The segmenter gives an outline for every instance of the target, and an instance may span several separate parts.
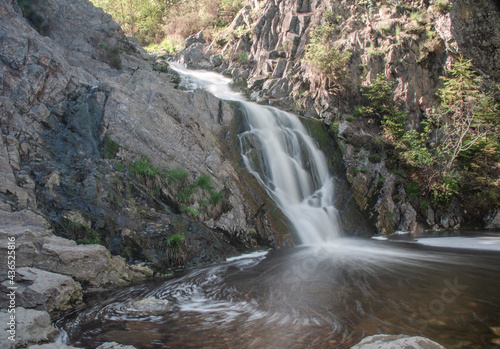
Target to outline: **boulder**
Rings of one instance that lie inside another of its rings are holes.
[[[497,210],[492,213],[485,218],[486,224],[486,229],[500,229],[500,210],[497,209]]]
[[[97,349],[137,349],[133,346],[129,345],[125,345],[114,342],[106,342],[96,348]]]
[[[23,347],[35,344],[50,342],[54,340],[58,333],[56,329],[51,324],[50,317],[48,312],[30,309],[26,309],[22,307],[16,307],[15,318],[16,325],[15,340],[15,345],[9,340],[6,335],[11,314],[3,312],[0,313],[0,327],[2,331],[2,336],[0,336],[0,347],[3,349],[8,349],[16,347]]]
[[[201,31],[188,37],[185,41],[185,46],[186,50],[188,48],[195,43],[199,43],[204,44],[207,42],[204,39],[203,34],[203,30],[201,30]]]
[[[75,241],[54,236],[48,229],[48,223],[42,216],[30,211],[8,212],[0,210],[0,252],[6,255],[8,247],[7,237],[15,238],[16,254],[16,264],[17,268],[29,267],[72,277],[78,281],[92,286],[109,285],[123,285],[129,282],[145,279],[150,272],[137,268],[133,270],[126,264],[124,258],[112,255],[103,245],[77,245]],[[4,279],[7,274],[7,270],[2,268],[0,274]],[[61,280],[62,284],[66,283],[67,279]],[[50,286],[45,284],[44,289]],[[25,273],[27,277],[31,273]]]
[[[48,344],[35,345],[29,346],[28,349],[82,349],[84,348],[78,347],[68,346],[63,344],[57,343],[46,343]]]
[[[47,311],[50,314],[58,314],[70,311],[76,307],[82,305],[82,287],[70,277],[33,268],[24,267],[16,269],[16,284],[17,288],[16,292],[17,296],[16,301],[16,305],[26,308],[30,308]],[[7,294],[8,280],[0,284],[0,288],[4,291],[0,296],[1,299]]]
[[[446,348],[433,341],[424,337],[416,336],[412,337],[404,335],[395,335],[379,334],[377,335],[369,336],[360,341],[357,345],[352,346],[351,349],[405,349],[409,348],[416,349],[444,349]]]

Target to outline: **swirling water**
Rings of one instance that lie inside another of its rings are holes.
[[[272,108],[245,102],[242,97],[229,89],[226,79],[212,72],[182,72],[186,74],[185,88],[206,88],[220,98],[240,101],[245,112],[246,130],[239,135],[244,162],[291,220],[304,245],[291,249],[258,253],[231,259],[219,265],[194,269],[172,279],[130,287],[108,293],[99,293],[87,298],[88,306],[58,320],[56,324],[63,334],[61,340],[78,347],[94,348],[104,342],[114,341],[143,348],[348,348],[364,337],[378,333],[424,335],[450,348],[496,348],[500,338],[492,330],[500,325],[500,255],[488,252],[476,253],[462,250],[440,249],[409,244],[341,238],[336,211],[332,200],[334,189],[324,158],[295,117]]]

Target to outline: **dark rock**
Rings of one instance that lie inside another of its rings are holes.
[[[186,49],[190,47],[195,43],[199,43],[204,44],[207,42],[204,39],[203,34],[203,30],[201,30],[201,31],[188,37],[185,41],[185,47]]]

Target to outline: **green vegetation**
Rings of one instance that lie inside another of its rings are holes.
[[[179,249],[184,243],[185,239],[183,235],[177,233],[176,235],[170,236],[166,238],[166,244],[168,248],[173,249]]]
[[[165,51],[165,53],[173,53],[181,49],[182,47],[183,42],[181,38],[175,37],[168,37],[164,39],[159,43],[154,43],[156,42],[151,43],[144,48],[148,51],[153,51],[155,52],[160,51]]]
[[[127,35],[136,37],[140,44],[154,50],[164,48],[169,53],[179,48],[178,42],[205,28],[205,37],[209,39],[221,29],[229,24],[237,13],[246,3],[242,0],[194,0],[190,1],[170,0],[91,0],[95,6],[100,7],[106,12],[112,15],[113,19],[119,23]]]
[[[114,159],[119,150],[119,144],[113,141],[109,136],[105,136],[103,142],[103,149],[104,157],[107,159]]]
[[[111,67],[115,68],[116,69],[121,69],[121,63],[122,65],[120,54],[120,47],[116,45],[112,46],[105,42],[101,41],[98,46],[105,52],[106,58]]]
[[[76,240],[77,244],[99,244],[100,242],[100,238],[98,233],[91,229],[90,229],[86,231],[85,238]]]
[[[382,126],[384,142],[391,148],[389,153],[403,177],[412,172],[415,178],[406,189],[408,196],[420,194],[425,197],[429,196],[435,204],[444,204],[452,197],[457,194],[471,201],[476,208],[500,207],[500,172],[497,167],[500,159],[500,106],[494,95],[498,98],[498,91],[485,92],[481,78],[472,70],[471,61],[460,58],[453,64],[447,75],[442,77],[444,85],[438,92],[441,103],[440,108],[427,117],[416,130],[406,130],[406,114],[391,98],[393,83],[387,80],[383,74],[379,74],[368,87],[365,96],[370,100],[370,105],[363,108],[367,114],[378,118]]]
[[[247,62],[248,61],[249,53],[250,52],[244,51],[240,51],[237,58],[238,62],[243,63]]]
[[[448,13],[451,9],[453,5],[453,3],[448,0],[436,0],[434,4],[435,8],[440,12],[443,14],[444,14]]]
[[[333,43],[333,41],[337,27],[334,23],[325,20],[324,24],[315,26],[310,33],[310,42],[305,49],[305,62],[318,71],[325,79],[332,80],[338,80],[345,77],[347,66],[352,54],[351,52],[343,51],[341,47]]]
[[[43,35],[44,33],[44,27],[43,29],[44,22],[44,18],[32,8],[31,2],[28,0],[17,0],[17,2],[21,10],[23,15],[28,21],[39,33]]]

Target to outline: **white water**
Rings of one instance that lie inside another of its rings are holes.
[[[174,62],[171,67],[180,73],[182,78],[181,87],[192,90],[200,88],[210,91],[218,98],[235,101],[239,101],[244,112],[247,125],[247,130],[239,135],[243,160],[248,169],[266,189],[292,223],[303,244],[314,245],[329,243],[341,235],[338,220],[338,213],[333,205],[334,191],[333,181],[329,173],[326,158],[295,115],[281,111],[277,109],[248,102],[239,94],[230,89],[230,80],[216,73],[204,71],[191,71]]]

